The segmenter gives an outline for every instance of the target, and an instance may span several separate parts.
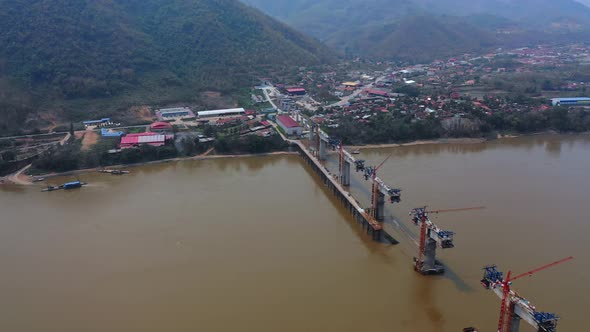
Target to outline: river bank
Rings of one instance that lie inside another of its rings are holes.
[[[419,140],[406,143],[394,143],[378,144],[358,145],[346,146],[347,149],[359,150],[364,149],[387,148],[407,146],[425,145],[434,144],[473,144],[482,143],[488,141],[488,139],[482,138],[453,138],[449,139],[425,140]]]
[[[454,144],[478,144],[495,140],[502,140],[528,136],[551,135],[569,135],[569,133],[561,133],[554,131],[547,131],[538,133],[526,134],[500,134],[495,138],[444,138],[433,140],[418,140],[405,143],[394,143],[378,144],[356,145],[346,146],[346,150],[352,150],[375,149],[425,145]],[[166,163],[185,160],[204,160],[211,159],[261,157],[275,155],[285,155],[298,154],[294,152],[281,151],[259,154],[239,154],[217,155],[209,155],[210,150],[205,153],[197,156],[189,157],[182,157],[130,164],[121,164],[109,166],[105,168],[126,168],[154,164]],[[4,177],[0,177],[0,184],[33,185],[33,178],[48,178],[78,175],[97,171],[106,167],[96,167],[65,172],[40,174],[33,176],[29,176],[25,175],[25,169]],[[580,134],[590,135],[590,132]],[[579,132],[574,134],[580,135]],[[25,168],[29,169],[30,165]]]
[[[359,150],[366,149],[391,148],[395,147],[414,146],[419,145],[452,144],[477,144],[497,140],[511,139],[515,138],[532,136],[547,135],[590,135],[590,132],[578,133],[562,133],[552,130],[547,131],[527,134],[499,134],[494,138],[443,138],[431,140],[419,140],[403,143],[370,144],[364,145],[354,145],[346,146],[347,149]]]
[[[167,159],[145,162],[130,164],[125,164],[113,165],[106,167],[99,167],[82,169],[64,172],[56,172],[34,175],[36,176],[26,176],[21,174],[32,165],[20,170],[16,173],[12,174],[0,179],[0,185],[6,184],[19,185],[33,185],[33,178],[42,178],[46,179],[50,178],[68,176],[72,176],[95,172],[105,168],[112,169],[116,169],[136,167],[147,165],[159,164],[166,163],[189,160],[204,160],[215,159],[238,158],[242,158],[261,157],[277,155],[294,155],[298,152],[278,151],[279,152],[274,152],[258,154],[241,154],[219,155],[202,155],[190,157],[179,157]]]

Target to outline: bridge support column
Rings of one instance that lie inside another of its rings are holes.
[[[521,317],[514,313],[513,312],[512,317],[508,318],[511,320],[510,326],[510,330],[507,332],[519,332],[520,330],[520,325]],[[539,330],[541,332],[545,330]]]
[[[436,252],[437,242],[430,237],[430,229],[428,232],[423,255],[422,259],[423,259],[420,270],[418,270],[419,262],[416,261],[416,270],[423,274],[441,274],[444,272],[444,268],[436,259]]]
[[[350,173],[351,165],[348,161],[344,161],[342,168],[341,180],[341,184],[344,186],[350,186]]]
[[[430,238],[428,238],[426,242],[423,258],[424,260],[422,267],[423,265],[423,271],[427,271],[435,269],[436,263],[436,251],[437,245],[436,241]]]
[[[327,142],[323,141],[325,140],[320,139],[319,149],[318,158],[320,160],[326,160],[327,158]]]
[[[382,192],[378,192],[377,197],[377,202],[375,215],[375,219],[381,222],[384,221],[385,209],[385,196]]]

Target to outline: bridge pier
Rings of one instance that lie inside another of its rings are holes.
[[[436,259],[436,254],[437,242],[428,235],[428,239],[427,237],[423,257],[423,261],[420,268],[419,272],[423,274],[439,274],[444,272],[444,268]],[[416,262],[418,264],[420,263]]]
[[[511,320],[509,332],[519,332],[520,330],[520,325],[521,317],[515,313],[514,314],[514,310],[512,310],[512,317],[508,318]],[[542,332],[546,330],[543,330],[539,329],[539,332]],[[514,305],[512,304],[511,304],[512,306]]]
[[[381,222],[385,221],[384,220],[385,210],[385,196],[383,193],[379,192],[377,194],[377,202],[375,214],[375,219]]]
[[[350,176],[351,165],[348,161],[344,161],[342,166],[341,183],[344,186],[350,186]]]
[[[327,159],[327,142],[321,139],[320,138],[319,146],[318,159],[322,161]]]

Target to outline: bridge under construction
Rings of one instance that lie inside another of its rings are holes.
[[[393,244],[398,243],[383,227],[386,200],[393,204],[401,200],[401,189],[390,186],[376,174],[390,156],[377,166],[365,166],[366,160],[357,159],[345,150],[340,139],[333,138],[308,120],[309,126],[308,147],[300,140],[290,140],[283,136],[284,139],[297,149],[306,162],[321,179],[331,192],[342,202],[349,212],[373,240]],[[525,299],[510,289],[512,281],[574,258],[570,257],[513,277],[509,271],[506,279],[493,265],[484,267],[484,276],[481,282],[486,289],[493,290],[502,300],[498,332],[518,332],[522,319],[540,332],[556,332],[558,316],[552,313],[540,312]],[[473,207],[431,211],[425,206],[410,210],[411,221],[420,228],[418,255],[414,259],[414,270],[424,275],[444,273],[444,266],[436,258],[436,248],[448,249],[454,248],[454,232],[441,229],[429,219],[429,214],[481,209],[485,207]],[[366,181],[371,180],[371,191],[370,206],[363,208],[347,189],[351,184],[351,170],[354,164],[355,172],[361,172]],[[338,174],[333,174],[322,163],[327,160],[329,150],[338,151]],[[462,331],[479,331],[471,326]]]

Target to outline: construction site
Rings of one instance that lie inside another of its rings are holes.
[[[300,140],[287,140],[298,149],[306,162],[321,179],[329,189],[342,203],[373,240],[387,244],[397,244],[400,240],[393,237],[396,225],[403,233],[403,228],[399,227],[404,221],[397,221],[391,215],[389,224],[386,221],[386,204],[396,204],[402,200],[402,189],[387,183],[378,176],[381,167],[391,159],[391,154],[378,165],[368,166],[365,160],[355,158],[343,145],[341,138],[331,137],[315,124],[296,113],[296,117],[308,130],[307,138]],[[514,276],[509,272],[505,275],[494,265],[483,266],[483,276],[481,283],[485,289],[490,290],[500,298],[498,325],[497,332],[515,332],[520,331],[521,322],[528,324],[537,332],[556,332],[560,316],[556,313],[538,310],[530,300],[524,298],[511,288],[512,282],[523,277],[528,276],[572,259],[571,256]],[[405,235],[417,246],[411,267],[420,275],[443,275],[446,270],[444,263],[437,259],[437,249],[443,250],[455,248],[454,238],[455,232],[439,227],[429,216],[445,213],[464,212],[486,209],[482,206],[432,210],[426,205],[409,210],[409,222],[419,229],[417,240],[406,231]],[[352,180],[364,179],[370,183],[370,190],[367,197],[354,197],[351,193],[353,183],[360,183]],[[331,172],[327,166],[330,154],[337,159],[337,170]],[[463,328],[463,332],[478,332],[477,327],[470,326]],[[369,204],[364,206],[360,201],[367,199]]]

